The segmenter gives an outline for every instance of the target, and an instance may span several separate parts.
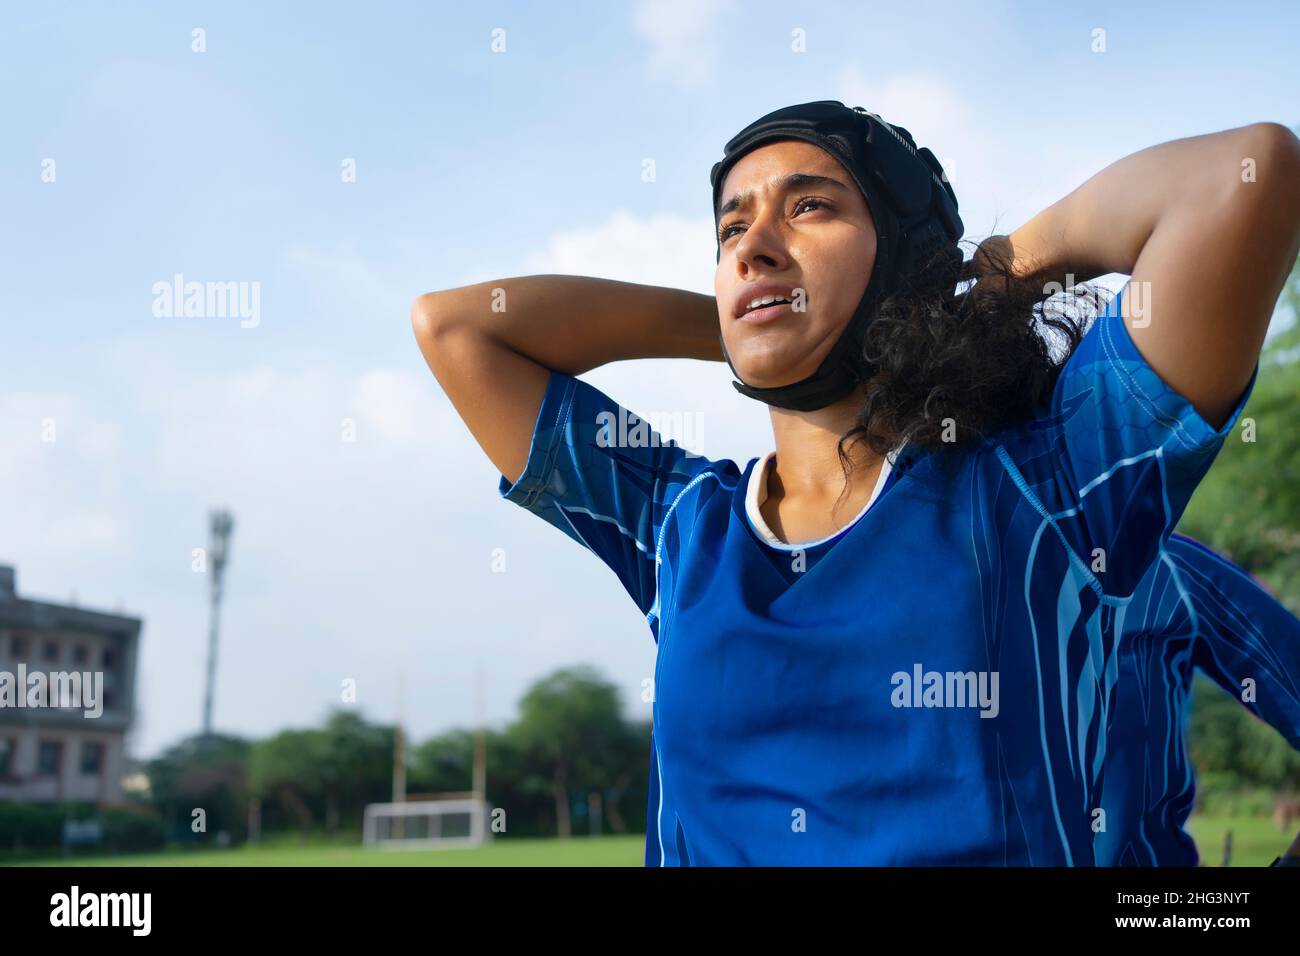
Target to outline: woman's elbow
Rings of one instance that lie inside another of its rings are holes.
[[[1300,190],[1295,187],[1300,177],[1300,138],[1288,127],[1276,122],[1261,122],[1246,127],[1247,140],[1244,148],[1242,181],[1253,183],[1257,181],[1265,187],[1261,192],[1267,192],[1269,204],[1282,204],[1294,211],[1300,209]],[[1251,176],[1245,175],[1248,168]]]
[[[440,327],[444,326],[447,320],[447,310],[442,306],[440,292],[430,292],[418,296],[413,302],[410,313],[410,320],[417,339],[422,342],[434,338]]]

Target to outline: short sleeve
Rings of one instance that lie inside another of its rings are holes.
[[[613,570],[644,615],[649,613],[655,602],[657,585],[656,558],[659,530],[669,506],[691,479],[714,462],[661,437],[644,418],[624,408],[600,390],[575,377],[552,370],[539,410],[524,471],[513,485],[503,474],[499,480],[499,496],[532,512],[589,550]]]
[[[1035,424],[1046,443],[1059,529],[1090,565],[1103,550],[1105,573],[1098,576],[1106,593],[1125,596],[1132,594],[1186,508],[1192,494],[1209,469],[1228,434],[1233,430],[1253,389],[1258,373],[1258,364],[1227,421],[1217,430],[1201,417],[1189,401],[1165,383],[1136,348],[1122,315],[1121,305],[1128,288],[1127,282],[1096,318],[1065,365],[1054,388],[1049,416]]]
[[[1180,594],[1191,610],[1196,638],[1192,658],[1194,665],[1254,714],[1284,736],[1294,749],[1300,750],[1300,621],[1247,571],[1196,540],[1175,534],[1168,543]]]

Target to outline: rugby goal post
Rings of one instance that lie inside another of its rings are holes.
[[[363,846],[382,849],[432,849],[481,846],[491,840],[489,818],[491,809],[487,802],[473,797],[453,798],[370,804],[365,807],[363,819]]]

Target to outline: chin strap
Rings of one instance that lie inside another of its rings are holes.
[[[829,406],[841,400],[869,379],[871,373],[861,355],[862,342],[882,296],[883,283],[878,283],[874,273],[869,287],[846,328],[818,369],[805,379],[789,385],[765,388],[752,386],[743,382],[732,361],[720,334],[722,352],[735,379],[732,386],[741,394],[771,406],[797,411],[809,411]]]

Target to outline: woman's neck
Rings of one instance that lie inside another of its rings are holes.
[[[857,441],[844,448],[851,464],[847,484],[837,451],[840,437],[854,426],[863,399],[856,394],[831,406],[806,413],[772,408],[771,413],[776,452],[766,475],[766,498],[760,509],[771,530],[785,541],[816,540],[836,532],[864,508],[875,487],[884,458]]]
[[[837,448],[841,436],[854,427],[864,399],[856,392],[835,404],[809,412],[799,412],[774,407],[770,410],[777,460],[773,471],[779,474],[785,495],[839,496],[845,485]],[[881,457],[856,441],[844,448],[856,473],[880,463]]]

